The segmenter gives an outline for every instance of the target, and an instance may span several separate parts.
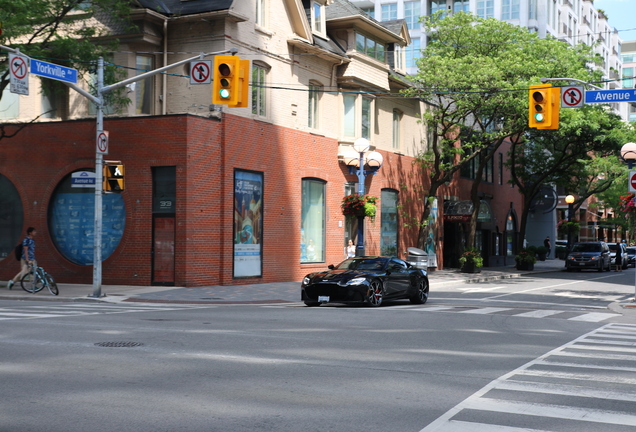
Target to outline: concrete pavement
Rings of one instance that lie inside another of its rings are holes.
[[[153,286],[147,287],[115,285],[102,285],[102,298],[92,298],[93,288],[91,284],[74,284],[58,283],[59,295],[54,297],[45,289],[35,294],[26,293],[19,285],[14,285],[12,290],[8,290],[5,282],[0,284],[0,299],[23,300],[58,301],[144,302],[155,303],[206,304],[269,304],[295,302],[300,302],[300,282],[284,282],[227,286],[185,287],[167,287]],[[462,282],[481,282],[493,280],[519,277],[527,274],[562,271],[564,264],[561,260],[537,261],[533,271],[517,271],[514,266],[483,268],[481,272],[474,274],[462,273],[457,269],[442,270],[429,272],[429,278],[431,291],[443,286]]]

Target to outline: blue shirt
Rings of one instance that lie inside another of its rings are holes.
[[[34,261],[35,259],[35,241],[30,237],[28,236],[23,240],[22,245],[24,249],[25,245],[28,249],[28,259],[25,259],[24,255],[24,251],[23,249],[22,255],[22,259],[24,259],[28,261]]]

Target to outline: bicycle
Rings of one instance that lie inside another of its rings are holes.
[[[46,286],[52,295],[58,295],[59,291],[56,283],[52,276],[45,271],[42,267],[37,266],[31,268],[30,272],[26,274],[22,277],[20,282],[23,289],[26,291],[34,294],[40,291]]]

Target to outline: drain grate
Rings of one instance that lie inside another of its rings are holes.
[[[119,341],[121,342],[103,342],[95,343],[96,346],[105,347],[135,347],[142,346],[145,344],[138,342],[123,342]]]

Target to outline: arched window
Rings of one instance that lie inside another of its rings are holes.
[[[397,248],[398,244],[398,215],[397,211],[398,199],[398,192],[391,189],[383,189],[381,192],[381,236],[380,241],[381,255],[390,256],[398,256],[398,252]]]
[[[301,234],[301,262],[305,263],[314,262],[325,262],[325,218],[326,211],[325,204],[325,195],[326,183],[322,180],[310,178],[304,178],[302,182]]]
[[[506,256],[513,256],[515,249],[515,238],[517,229],[516,217],[512,209],[508,214],[506,220]]]

